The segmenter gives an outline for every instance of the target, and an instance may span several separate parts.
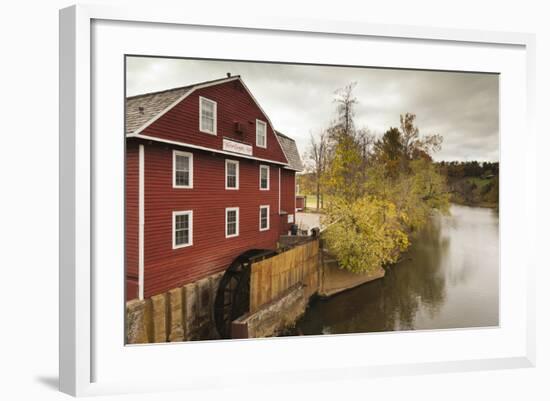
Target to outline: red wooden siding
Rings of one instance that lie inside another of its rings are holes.
[[[293,220],[295,223],[295,172],[292,170],[281,168],[281,210],[285,212],[289,215],[293,215]],[[288,217],[284,216],[282,220],[284,223],[281,229],[281,234],[286,234],[290,228],[292,223],[288,223]]]
[[[148,297],[226,269],[236,256],[247,250],[254,248],[275,249],[282,228],[278,214],[279,191],[278,184],[278,165],[270,165],[270,189],[264,192],[259,189],[259,162],[252,160],[181,147],[176,149],[193,153],[193,189],[172,188],[172,152],[175,147],[157,143],[146,143],[145,148],[145,215],[144,238],[144,296]],[[137,277],[137,184],[137,147],[134,140],[128,140],[127,178],[126,182],[127,196],[126,254],[128,278]],[[193,245],[172,250],[172,212],[193,210]],[[225,159],[239,160],[239,190],[225,190]],[[239,237],[225,238],[225,207],[239,207]],[[270,205],[270,230],[259,231],[259,205]],[[294,172],[281,169],[281,181]],[[136,293],[128,291],[129,299]],[[283,204],[283,197],[281,192],[281,208]],[[285,192],[290,198],[290,189]]]
[[[139,159],[139,152],[138,143],[134,141],[127,141],[126,151],[125,180],[125,240],[126,258],[125,262],[126,266],[126,293],[127,299],[132,299],[138,297],[138,201]]]
[[[222,138],[226,137],[253,145],[253,156],[255,157],[287,163],[286,158],[266,117],[250,96],[239,80],[233,81],[196,90],[181,102],[156,121],[146,128],[141,134],[179,142],[222,150]],[[217,135],[213,135],[199,131],[199,99],[200,95],[217,102]],[[256,118],[267,123],[267,149],[256,147]],[[240,134],[235,132],[235,122],[239,122],[244,133]]]
[[[296,196],[296,208],[300,210],[303,210],[305,207],[305,197],[303,196]]]

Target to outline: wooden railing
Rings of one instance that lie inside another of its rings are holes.
[[[305,294],[308,298],[316,292],[318,288],[318,273],[319,239],[312,239],[306,243],[296,246],[275,256],[252,264],[251,269],[250,294],[250,313],[255,313],[260,307],[277,299],[289,288],[298,284],[303,284],[305,287]]]

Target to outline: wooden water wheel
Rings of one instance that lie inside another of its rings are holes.
[[[231,337],[231,322],[243,315],[248,313],[250,304],[250,267],[253,262],[275,254],[275,251],[259,249],[252,249],[242,254],[234,260],[225,272],[219,284],[214,305],[214,317],[217,331],[221,338],[226,339]]]

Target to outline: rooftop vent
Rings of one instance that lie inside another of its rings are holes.
[[[228,79],[229,78],[231,77],[231,73],[229,72],[226,73]]]

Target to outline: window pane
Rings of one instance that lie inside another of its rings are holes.
[[[266,124],[258,121],[256,125],[256,133],[257,139],[256,139],[258,147],[259,146],[265,146],[266,144],[265,140],[266,134]]]
[[[236,223],[228,223],[227,230],[227,235],[232,235],[236,234]]]
[[[180,186],[188,186],[189,184],[189,172],[185,171],[176,171],[176,185]]]
[[[228,175],[235,175],[236,173],[236,165],[233,163],[228,163],[227,166],[227,171]]]
[[[226,236],[235,235],[238,233],[237,230],[238,224],[237,220],[238,216],[238,211],[236,210],[227,210],[226,213]]]
[[[260,228],[262,228],[263,229],[268,227],[268,208],[263,207],[261,208],[260,209]]]
[[[214,130],[214,120],[211,118],[207,117],[203,115],[202,118],[202,128],[207,131],[213,132]]]
[[[230,162],[226,164],[226,175],[226,184],[228,188],[237,188],[237,164],[235,163],[230,163]]]
[[[187,230],[179,230],[181,231],[176,231],[176,245],[180,245],[189,244],[189,231]]]
[[[189,169],[189,158],[188,156],[178,155],[176,157],[176,169],[179,170],[184,171],[188,171]]]
[[[175,161],[175,182],[177,186],[190,186],[190,174],[191,158],[185,155],[177,154]]]
[[[201,116],[200,114],[201,122],[201,130],[209,132],[214,133],[215,127],[215,103],[206,99],[201,99]]]
[[[189,219],[189,215],[177,215],[176,218],[176,230],[181,229],[187,228],[188,226]]]
[[[236,177],[234,176],[228,176],[227,179],[227,187],[230,188],[236,188]]]
[[[260,167],[260,185],[262,189],[267,189],[268,185],[268,168],[264,167]]]
[[[202,111],[203,115],[207,116],[211,118],[213,117],[214,108],[214,104],[211,102],[205,99],[202,99]]]
[[[176,245],[182,245],[190,243],[190,228],[189,224],[190,220],[189,215],[177,215],[175,225],[175,239]]]

